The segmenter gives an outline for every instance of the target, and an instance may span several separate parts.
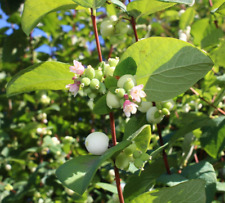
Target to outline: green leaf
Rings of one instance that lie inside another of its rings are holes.
[[[216,190],[219,192],[225,192],[225,183],[223,182],[217,182],[216,185]]]
[[[162,184],[167,184],[165,185],[172,187],[170,186],[174,186],[182,182],[184,182],[188,180],[188,179],[183,176],[179,174],[164,174],[160,176],[157,180],[157,182],[161,183]]]
[[[205,187],[206,195],[206,201],[207,203],[211,203],[214,198],[214,197],[216,190],[216,186],[217,180],[215,171],[213,167],[209,162],[201,161],[201,162],[188,166],[184,168],[181,175],[189,179],[203,179],[206,183]]]
[[[100,7],[105,4],[106,0],[73,0],[74,2],[83,7],[96,9],[96,8]]]
[[[41,20],[44,16],[51,12],[67,9],[75,9],[77,5],[71,0],[47,0],[37,0],[39,1],[33,0],[26,0],[24,6],[24,11],[22,15],[22,21],[21,21],[24,32],[28,35],[33,29]]]
[[[177,3],[168,3],[162,2],[155,0],[136,0],[138,1],[133,1],[128,4],[127,6],[127,10],[129,14],[137,18],[138,17],[139,17],[152,14],[158,11],[160,11],[170,7],[176,4]]]
[[[117,87],[117,79],[115,77],[109,76],[105,78],[104,82],[107,89],[111,88],[112,87]]]
[[[93,112],[93,113],[101,115],[108,114],[110,112],[110,108],[107,106],[106,99],[106,95],[103,96],[99,99],[98,99],[94,105]]]
[[[154,191],[145,193],[132,200],[131,203],[147,202],[162,203],[174,202],[175,203],[181,202],[196,203],[196,202],[201,203],[205,203],[205,200],[204,181],[200,180],[190,180],[192,181],[187,181],[185,182],[172,187],[155,190]]]
[[[37,64],[36,64],[25,69],[16,74],[8,84],[7,87],[7,96],[11,96],[22,93],[27,92],[38,90],[48,89],[49,90],[64,90],[66,85],[72,82],[73,72],[72,74],[69,70],[69,64],[62,63],[58,62],[45,62]]]
[[[121,8],[121,10],[124,10],[122,11],[127,12],[126,5],[120,1],[118,0],[111,0],[111,2]]]
[[[109,149],[101,156],[96,156],[90,155],[80,156],[73,159],[60,166],[56,171],[56,175],[61,182],[67,187],[71,189],[76,193],[81,196],[87,188],[89,184],[93,178],[98,168],[106,161],[122,150],[128,146],[132,143],[132,140],[134,140],[140,137],[142,140],[146,135],[147,134],[142,132],[149,128],[149,127],[150,126],[146,125],[130,136],[129,139],[121,142],[115,146]]]
[[[97,185],[95,186],[97,186],[103,189],[112,193],[117,194],[117,190],[116,186],[108,183],[99,182],[95,184]]]
[[[224,150],[225,146],[225,117],[223,116],[211,120],[210,124],[209,121],[202,129],[202,135],[200,138],[201,145],[207,153],[211,156],[216,159],[216,158],[220,157],[222,151]]]
[[[195,3],[195,0],[160,0],[158,1],[173,3],[179,3],[183,4],[192,5]]]
[[[211,13],[216,13],[220,14],[224,16],[225,14],[225,2],[223,3],[219,6],[220,7],[213,9],[212,7],[213,11],[212,9]]]
[[[155,150],[152,152],[151,151],[150,157],[151,155],[151,159],[153,159],[158,155],[163,152],[163,151],[168,145],[168,143],[163,144],[165,145],[159,147]]]
[[[134,44],[127,49],[122,56],[119,63],[116,68],[115,74],[120,76],[124,74],[123,69],[127,68],[126,60],[132,60],[136,64],[137,68],[136,76],[137,84],[142,84],[146,87],[144,89],[147,95],[147,101],[163,101],[174,97],[184,92],[200,79],[212,68],[213,64],[210,58],[206,54],[187,42],[171,38],[161,37],[152,37],[140,41]]]
[[[219,42],[219,38],[222,38],[223,36],[223,32],[221,29],[217,28],[216,27],[214,23],[210,23],[210,21],[208,18],[204,18],[197,21],[192,25],[191,30],[191,34],[193,35],[194,43],[195,44],[201,46],[201,48],[206,48],[213,45],[217,44]]]
[[[147,123],[146,119],[146,115],[140,115],[133,117],[126,123],[125,128],[124,137],[123,135],[123,140],[126,140],[129,136],[135,132],[145,124]]]
[[[225,52],[225,40],[221,40],[223,41],[219,44],[217,48],[212,51],[210,55],[215,64],[215,65],[220,66],[221,66],[225,67],[225,56],[224,58]]]
[[[124,191],[124,199],[128,201],[136,197],[141,193],[149,191],[150,188],[154,185],[157,178],[161,175],[165,173],[166,171],[163,159],[158,159],[156,160],[155,160],[145,167],[145,170],[138,176],[135,174],[130,176],[125,186]],[[176,165],[177,161],[176,157],[169,157],[168,155],[168,158],[169,166],[172,167]]]
[[[187,26],[191,25],[191,24],[194,20],[195,14],[195,10],[191,7],[187,8],[186,10],[181,16],[179,24],[180,29],[184,30]]]

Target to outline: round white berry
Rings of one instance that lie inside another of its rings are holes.
[[[107,135],[101,132],[94,132],[90,134],[89,134],[86,139],[85,141],[85,145],[88,151],[89,152],[95,155],[102,155],[108,148],[109,143],[109,139]]]
[[[156,117],[156,115],[159,111],[157,107],[155,106],[151,107],[150,107],[146,114],[146,118],[149,123],[157,124],[160,123],[161,120],[163,119],[164,115],[157,115]]]

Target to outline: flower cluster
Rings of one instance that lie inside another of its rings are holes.
[[[138,108],[141,107],[142,102],[142,98],[147,97],[143,89],[143,85],[137,85],[136,81],[134,76],[129,74],[124,75],[118,79],[113,76],[115,68],[120,58],[109,58],[108,63],[102,62],[96,70],[90,65],[86,68],[79,62],[75,60],[73,62],[74,66],[70,66],[70,71],[74,73],[73,79],[75,83],[66,85],[66,86],[72,94],[72,95],[76,96],[79,90],[83,91],[84,95],[87,95],[90,99],[94,99],[100,94],[106,94],[106,104],[110,109],[115,108],[122,108],[124,113],[126,117],[130,117],[131,115],[136,113]],[[105,83],[107,79],[107,86]]]

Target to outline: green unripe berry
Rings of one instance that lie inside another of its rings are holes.
[[[130,78],[128,78],[126,82],[125,81],[123,88],[124,86],[124,89],[128,91],[132,89],[134,87],[134,83],[132,79]]]
[[[142,153],[141,151],[137,150],[136,149],[133,153],[133,156],[135,159],[140,157]]]
[[[90,78],[88,79],[93,79],[95,76],[95,72],[94,68],[93,68],[89,65],[85,71],[85,73],[84,73],[86,77]]]
[[[100,87],[100,81],[98,79],[94,78],[95,79],[92,79],[90,83],[90,87],[94,90],[101,88]]]
[[[125,91],[123,88],[119,88],[115,90],[116,95],[120,98],[123,98],[126,92]]]
[[[115,163],[116,167],[123,170],[127,170],[129,166],[129,160],[128,158],[124,153],[120,153],[116,158]]]
[[[112,67],[108,64],[106,64],[105,67],[104,74],[106,77],[109,76],[113,76],[113,75],[115,68],[116,67]]]
[[[162,104],[163,108],[168,108],[166,109],[171,110],[172,109],[174,105],[172,99],[171,101],[163,102]]]
[[[150,102],[142,101],[140,106],[138,108],[139,111],[143,113],[146,113],[151,106],[152,108],[152,102]]]
[[[115,58],[110,58],[109,57],[108,62],[111,67],[116,67],[117,63],[118,65],[119,59],[118,57]]]
[[[121,21],[119,22],[115,25],[115,33],[118,34],[126,34],[128,30],[127,24],[124,22]]]
[[[99,80],[100,81],[102,81],[103,75],[103,73],[100,67],[98,70],[95,70],[95,78]]]
[[[132,82],[133,80],[134,85],[136,85],[136,81],[133,75],[127,74],[125,75],[124,75],[121,77],[119,79],[117,83],[117,85],[119,88],[123,88],[124,85],[128,78],[131,78]]]
[[[162,114],[165,115],[170,115],[170,111],[166,108],[163,108],[162,110]]]
[[[140,157],[141,160],[145,162],[146,161],[149,159],[150,155],[146,153],[143,153]]]
[[[82,87],[89,86],[91,81],[88,77],[85,77],[81,79],[81,85]],[[83,85],[82,86],[82,84],[83,84]]]
[[[134,160],[134,164],[136,168],[141,168],[143,165],[143,161],[139,158]]]
[[[146,114],[146,120],[150,123],[157,124],[163,119],[164,115],[160,114],[158,108],[155,106],[154,106],[150,108],[149,109]]]
[[[115,108],[119,108],[121,106],[120,102],[120,98],[116,95],[110,92],[110,91],[107,93],[106,100],[107,105],[110,109]]]
[[[102,22],[100,26],[100,32],[102,36],[102,37],[106,37],[111,36],[114,32],[114,26],[111,20],[106,20]]]
[[[101,94],[105,94],[106,92],[106,87],[104,83],[100,83],[100,86],[99,91]]]

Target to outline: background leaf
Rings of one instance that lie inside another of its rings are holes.
[[[205,203],[204,181],[200,180],[191,180],[172,187],[155,190],[151,192],[145,193],[132,200],[131,203],[148,202],[160,203],[177,202],[184,202],[194,203],[196,202],[201,203]]]
[[[22,93],[37,90],[43,90],[41,89],[50,90],[64,90],[66,85],[73,82],[72,79],[73,75],[74,74],[69,71],[69,64],[62,63],[58,62],[44,62],[42,63],[36,64],[25,69],[16,74],[8,84],[7,87],[7,96],[11,96]]]
[[[149,15],[155,13],[155,12],[163,10],[172,6],[176,4],[177,3],[168,3],[162,2],[155,0],[150,0],[152,1],[146,0],[138,0],[136,1],[130,2],[127,6],[127,10],[129,14],[137,18],[138,17],[146,15]]]
[[[107,106],[106,99],[106,95],[103,96],[96,101],[93,109],[93,113],[101,115],[108,114],[110,112],[110,108]]]
[[[136,78],[138,84],[144,84],[145,88],[144,89],[147,95],[147,101],[161,101],[169,99],[174,97],[182,93],[194,84],[200,79],[212,68],[213,64],[211,60],[207,55],[196,48],[192,45],[183,41],[171,38],[152,37],[147,39],[142,40],[134,44],[127,49],[122,56],[119,63],[116,68],[115,73],[120,76],[123,74],[123,69],[126,69],[126,63],[123,62],[127,60],[127,58],[131,58],[135,62],[137,67]]]
[[[26,0],[24,5],[24,9],[22,17],[22,21],[21,21],[24,32],[28,35],[33,29],[41,20],[45,15],[51,12],[66,9],[75,9],[77,5],[71,0],[47,0],[49,1],[43,0],[37,0],[39,1],[33,0]]]

